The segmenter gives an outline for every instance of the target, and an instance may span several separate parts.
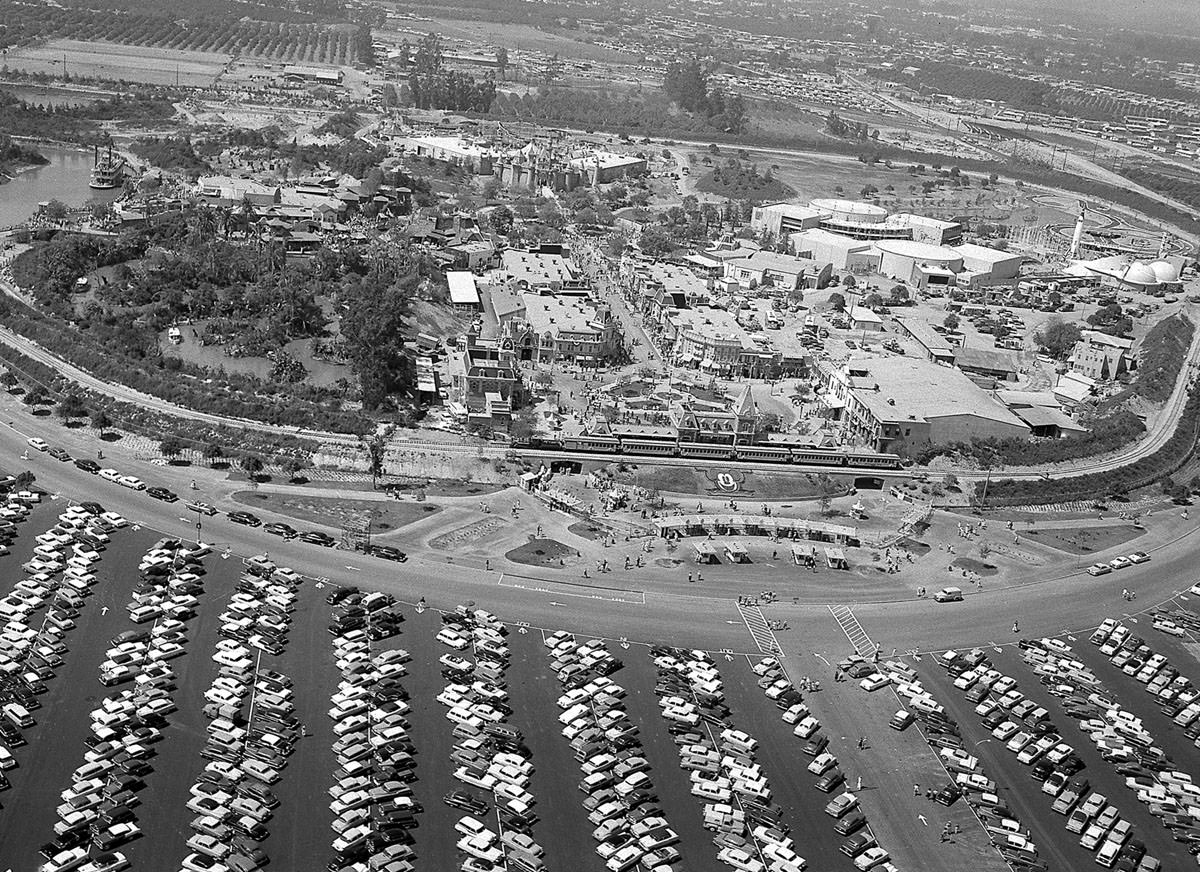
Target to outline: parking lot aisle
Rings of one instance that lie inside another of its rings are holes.
[[[37,724],[24,732],[28,745],[13,750],[20,766],[8,773],[13,787],[1,797],[6,810],[0,816],[0,858],[15,869],[32,869],[37,865],[39,846],[54,838],[53,825],[59,820],[55,810],[62,801],[60,792],[70,786],[72,771],[84,762],[84,740],[90,733],[90,712],[106,692],[97,680],[109,639],[129,624],[124,608],[137,577],[139,558],[154,538],[125,530],[114,533],[96,570],[97,580],[65,641],[69,647],[55,676],[46,682],[49,691],[38,697],[42,707],[32,712]],[[51,515],[43,515],[21,529],[31,543],[35,535],[47,528]],[[5,567],[21,573],[20,566],[6,563]]]
[[[980,771],[997,783],[999,797],[1007,802],[1017,820],[1028,830],[1042,860],[1052,868],[1062,870],[1089,868],[1094,855],[1081,847],[1076,836],[1065,829],[1066,819],[1050,811],[1052,799],[1040,791],[1040,784],[1029,777],[1029,768],[1018,762],[1017,755],[1011,752],[986,729],[963,691],[953,686],[951,676],[930,657],[917,666],[918,673],[937,701],[945,707],[947,714],[958,723],[965,751],[980,760]],[[999,670],[1017,679],[1023,692],[1028,681],[1024,675],[1007,663]]]
[[[841,682],[823,682],[821,692],[806,694],[805,702],[830,739],[830,747],[847,779],[846,789],[854,790],[875,836],[900,869],[955,872],[968,863],[978,872],[1008,869],[1000,856],[993,850],[978,821],[965,802],[948,809],[912,794],[912,784],[927,786],[945,783],[946,772],[915,723],[902,733],[888,727],[888,721],[903,705],[889,686],[868,694],[854,681]],[[941,824],[947,821],[962,828],[952,845],[940,843]],[[857,749],[858,737],[867,737],[867,749]],[[917,815],[924,815],[931,825],[921,826]],[[859,775],[863,780],[863,790],[855,790]],[[791,737],[797,748],[802,747],[801,740]]]
[[[282,869],[322,868],[331,854],[333,815],[329,808],[329,789],[337,763],[332,748],[334,740],[333,723],[326,713],[339,677],[333,658],[328,625],[332,611],[323,599],[331,588],[317,589],[311,581],[300,585],[285,652],[278,657],[263,653],[260,668],[278,670],[293,680],[293,701],[297,716],[309,734],[300,738],[272,790],[281,803],[268,823],[269,837],[261,844],[275,866]]]
[[[1145,686],[1113,664],[1097,647],[1089,643],[1085,637],[1080,637],[1078,641],[1071,644],[1075,657],[1086,664],[1123,707],[1142,719],[1145,729],[1153,736],[1155,743],[1167,753],[1178,768],[1200,781],[1200,760],[1196,747],[1177,724],[1160,709],[1157,698],[1146,692]],[[1147,638],[1147,646],[1156,651],[1162,650],[1158,639]],[[1136,636],[1148,629],[1148,624],[1135,625],[1129,627]],[[1175,666],[1176,656],[1164,652],[1164,656],[1168,656],[1170,665]]]
[[[824,806],[843,790],[826,795],[813,787],[816,777],[805,770],[811,759],[801,752],[804,743],[794,736],[790,726],[783,722],[779,711],[756,684],[757,678],[746,659],[739,656],[728,662],[723,656],[716,656],[715,661],[722,675],[726,700],[730,708],[732,725],[757,739],[759,744],[756,754],[771,787],[775,802],[784,812],[783,820],[790,826],[796,852],[807,860],[810,868],[825,870],[853,868],[850,858],[837,850],[843,840],[834,830],[835,819],[824,813]],[[851,775],[842,762],[843,772]],[[845,789],[852,789],[855,784],[849,783]]]
[[[728,872],[729,867],[717,860],[718,849],[712,840],[714,834],[703,827],[703,799],[692,795],[688,774],[680,766],[679,751],[661,714],[655,689],[657,674],[648,650],[641,646],[633,646],[627,651],[619,652],[626,666],[612,677],[627,690],[626,707],[631,719],[638,725],[645,758],[650,763],[653,780],[667,818],[680,837],[679,850],[687,870],[710,870]]]
[[[1017,653],[1015,649],[1007,648],[1004,654],[995,656],[993,660],[998,670],[1017,679],[1019,689],[1026,697],[1047,710],[1064,741],[1069,743],[1086,766],[1076,777],[1087,777],[1093,791],[1098,791],[1120,810],[1122,817],[1134,825],[1134,837],[1145,842],[1149,854],[1165,861],[1180,849],[1160,823],[1124,784],[1124,777],[1117,772],[1114,765],[1103,759],[1090,737],[1079,728],[1078,721],[1063,710],[1058,699],[1046,691],[1036,675]],[[1132,700],[1121,697],[1122,707],[1129,707]],[[1055,815],[1065,828],[1066,816]],[[1147,696],[1141,687],[1142,696]]]
[[[412,784],[414,797],[424,808],[414,832],[415,868],[432,872],[446,872],[459,868],[455,825],[464,812],[447,806],[441,799],[451,790],[462,789],[477,795],[484,795],[452,778],[453,766],[450,755],[453,748],[452,724],[445,718],[445,708],[435,700],[447,684],[440,674],[441,666],[437,659],[450,650],[436,641],[435,637],[441,626],[440,614],[430,609],[420,616],[408,611],[401,635],[388,642],[395,647],[405,648],[412,655],[404,685],[410,695],[410,734],[416,750],[417,780]],[[326,788],[332,783],[330,774],[323,783]]]
[[[177,688],[171,695],[178,709],[168,717],[163,740],[154,746],[156,753],[149,761],[155,770],[146,779],[147,787],[138,794],[141,804],[134,809],[144,836],[121,850],[128,855],[136,868],[154,869],[166,864],[178,864],[190,851],[184,842],[194,834],[188,825],[195,815],[186,808],[190,788],[206,762],[199,754],[206,740],[207,721],[202,712],[205,702],[203,696],[216,672],[216,665],[211,659],[220,625],[219,616],[227,604],[240,569],[239,561],[223,561],[214,553],[204,558],[203,591],[200,595],[195,617],[186,622],[186,654],[169,662],[177,677]],[[149,630],[153,623],[135,624],[128,619],[124,602],[119,604],[123,625],[111,634],[133,628]],[[154,541],[144,542],[143,552]]]
[[[595,852],[595,843],[582,801],[584,797],[576,788],[579,766],[566,739],[559,732],[557,700],[563,689],[549,667],[541,633],[534,631],[524,635],[511,630],[506,639],[510,650],[510,663],[506,675],[512,713],[507,723],[523,732],[534,766],[530,789],[537,802],[534,809],[540,818],[533,831],[534,839],[546,849],[544,859],[548,870],[579,870],[583,872],[604,872],[604,863]],[[624,672],[617,672],[612,678],[620,684]]]

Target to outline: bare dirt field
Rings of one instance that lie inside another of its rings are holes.
[[[536,51],[548,54],[558,53],[562,57],[596,61],[629,62],[635,60],[633,55],[590,44],[565,34],[549,33],[527,25],[485,21],[447,20],[413,21],[408,32],[395,32],[395,36],[415,42],[425,33],[435,32],[447,39],[465,41],[470,43],[505,47],[509,49],[511,62],[518,62],[520,50]],[[387,37],[393,32],[381,30],[375,34]]]
[[[231,57],[224,54],[125,45],[103,42],[88,42],[66,39],[56,39],[37,46],[28,46],[8,51],[6,62],[9,69],[62,75],[64,63],[69,75],[156,84],[179,84],[185,86],[203,86],[211,84]]]

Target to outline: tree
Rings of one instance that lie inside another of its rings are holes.
[[[534,383],[541,392],[547,391],[553,384],[553,378],[550,372],[546,370],[540,369],[533,376]]]
[[[180,455],[183,449],[182,445],[178,439],[173,437],[168,437],[160,442],[159,447],[159,451],[162,456],[169,459],[173,459]]]
[[[57,199],[51,199],[44,208],[44,213],[49,220],[56,223],[64,221],[69,213],[68,207],[61,201]]]
[[[58,403],[57,410],[60,416],[68,421],[77,418],[87,417],[88,411],[85,401],[79,394],[73,391],[64,395]]]
[[[496,61],[500,74],[501,82],[505,79],[507,68],[509,64],[509,57],[507,47],[500,47],[496,49],[495,56]]]
[[[311,465],[309,458],[306,456],[294,456],[290,455],[282,459],[280,465],[282,470],[288,475],[289,481],[294,481],[298,478],[300,473]]]
[[[103,408],[91,410],[90,419],[91,426],[102,433],[109,427],[112,426],[112,420],[108,414]]]
[[[258,475],[264,469],[264,464],[261,458],[254,454],[245,454],[240,458],[239,463],[240,468],[245,471],[252,480],[256,480]]]
[[[400,102],[398,93],[395,85],[389,82],[384,85],[381,94],[381,101],[384,109],[389,109],[398,107]]]
[[[208,442],[202,450],[202,456],[208,461],[210,465],[216,460],[224,457],[224,452],[221,446],[214,442]]]
[[[820,515],[827,516],[831,513],[832,498],[840,492],[840,489],[834,480],[824,473],[818,479]]]
[[[846,300],[842,294],[835,292],[830,295],[829,299],[829,303],[832,309],[836,312],[841,312],[845,310],[846,304]]]
[[[383,431],[377,431],[369,437],[359,435],[359,444],[365,453],[372,479],[372,485],[373,489],[377,486],[378,478],[383,474],[388,443],[392,431],[390,427]]]
[[[1052,318],[1035,334],[1034,339],[1047,354],[1056,359],[1064,359],[1082,337],[1082,332],[1076,323],[1063,323],[1059,318]]]
[[[943,321],[943,326],[948,330],[953,331],[957,329],[960,323],[959,315],[952,313],[947,314]]]
[[[852,275],[846,275],[843,279],[843,286],[849,289],[855,289],[857,286],[857,279]]]
[[[502,235],[506,235],[514,228],[514,218],[512,210],[506,205],[500,205],[488,212],[488,222],[493,232]]]
[[[527,441],[538,432],[538,418],[531,408],[525,408],[516,413],[513,417],[509,427],[509,434],[513,442],[519,444]]]
[[[906,286],[898,284],[892,287],[889,294],[889,305],[896,306],[907,305],[911,300],[911,295],[909,290]]]
[[[872,293],[865,298],[864,305],[868,308],[873,310],[884,305],[884,300],[881,294],[877,293]]]

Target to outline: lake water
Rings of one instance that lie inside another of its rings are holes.
[[[91,202],[112,202],[120,193],[120,189],[97,191],[87,187],[93,163],[92,153],[51,146],[39,145],[36,149],[48,159],[49,163],[17,174],[14,178],[0,185],[0,228],[23,222],[35,213],[39,203],[56,199],[70,206],[76,206]]]

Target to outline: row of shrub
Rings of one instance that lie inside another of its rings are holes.
[[[308,458],[315,447],[315,442],[285,433],[269,433],[258,430],[211,424],[190,419],[174,417],[78,389],[67,389],[61,376],[53,369],[7,346],[0,345],[0,363],[31,389],[45,388],[48,392],[47,403],[55,403],[68,393],[76,393],[84,399],[85,412],[77,417],[90,417],[102,411],[111,425],[124,431],[161,441],[175,440],[186,450],[197,451],[207,457],[235,458],[250,454],[279,459],[290,457]]]
[[[1037,480],[1004,480],[990,482],[986,500],[989,505],[1019,505],[1067,502],[1119,496],[1162,480],[1178,470],[1194,457],[1200,432],[1200,391],[1192,386],[1184,410],[1173,434],[1159,450],[1148,456],[1117,469],[1075,476]],[[978,483],[975,497],[981,500],[983,483]]]
[[[289,394],[269,395],[239,389],[220,379],[203,379],[193,374],[172,370],[172,359],[160,356],[136,359],[110,353],[75,328],[38,313],[22,304],[7,299],[0,306],[0,311],[10,329],[36,342],[47,350],[98,378],[125,386],[193,410],[226,417],[241,418],[283,427],[296,427],[357,434],[369,433],[374,426],[370,417],[359,412],[330,408]]]

